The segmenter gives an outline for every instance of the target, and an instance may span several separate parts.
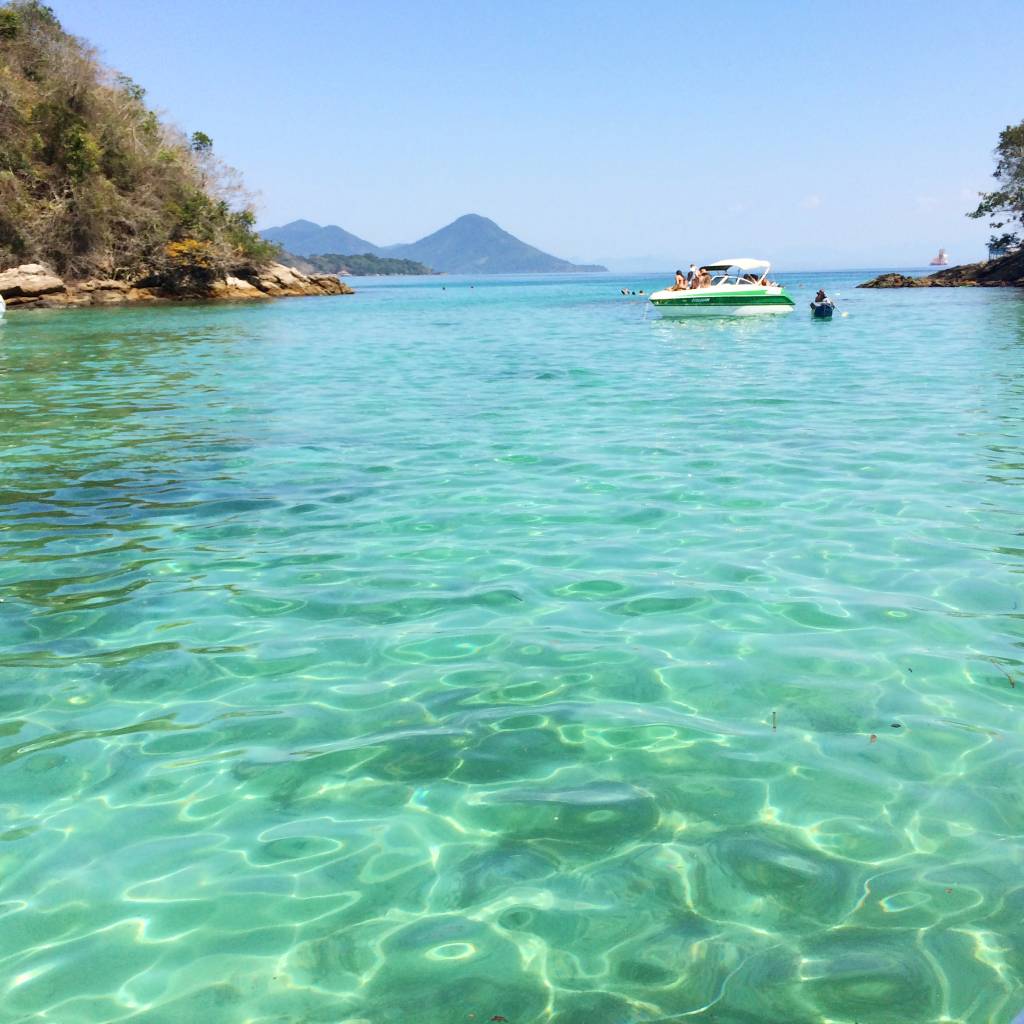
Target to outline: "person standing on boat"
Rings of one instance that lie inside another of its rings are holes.
[[[691,263],[689,266],[689,271],[686,278],[686,282],[689,289],[694,289],[698,287],[699,274],[695,264]]]

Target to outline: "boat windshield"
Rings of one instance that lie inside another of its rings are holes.
[[[711,286],[730,285],[747,285],[760,284],[760,280],[754,274],[746,275],[740,275],[718,274],[711,277]]]

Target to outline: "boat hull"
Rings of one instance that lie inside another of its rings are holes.
[[[793,312],[794,302],[783,293],[776,294],[726,295],[686,295],[667,297],[653,296],[651,300],[661,316],[671,318],[719,316],[723,317],[768,315]]]

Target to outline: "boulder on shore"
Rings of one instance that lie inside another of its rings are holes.
[[[1009,286],[1024,287],[1024,250],[997,259],[978,263],[951,267],[924,277],[912,277],[897,273],[887,273],[856,286],[860,288],[950,287],[1004,287]]]
[[[257,269],[244,268],[214,281],[204,294],[180,294],[158,287],[142,287],[130,282],[106,279],[65,282],[48,268],[38,264],[29,264],[0,272],[0,293],[10,308],[21,306],[49,308],[71,306],[106,305],[141,302],[193,301],[205,299],[244,300],[284,297],[353,294],[353,289],[333,274],[305,274],[279,264]]]
[[[318,273],[306,274],[282,264],[276,263],[247,275],[247,281],[264,294],[272,297],[287,296],[347,294],[352,294],[353,290],[335,275]]]
[[[211,297],[219,299],[264,299],[270,297],[264,292],[259,289],[247,280],[228,274],[224,279],[214,281],[211,287]]]
[[[0,273],[0,293],[8,304],[12,306],[34,303],[44,296],[52,296],[65,291],[65,283],[47,268],[39,264],[26,264]]]

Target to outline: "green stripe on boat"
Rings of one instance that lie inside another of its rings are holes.
[[[666,299],[651,298],[652,303],[658,306],[736,305],[794,305],[793,300],[784,294],[774,295],[767,295],[755,292],[733,292],[728,294],[683,296]]]

